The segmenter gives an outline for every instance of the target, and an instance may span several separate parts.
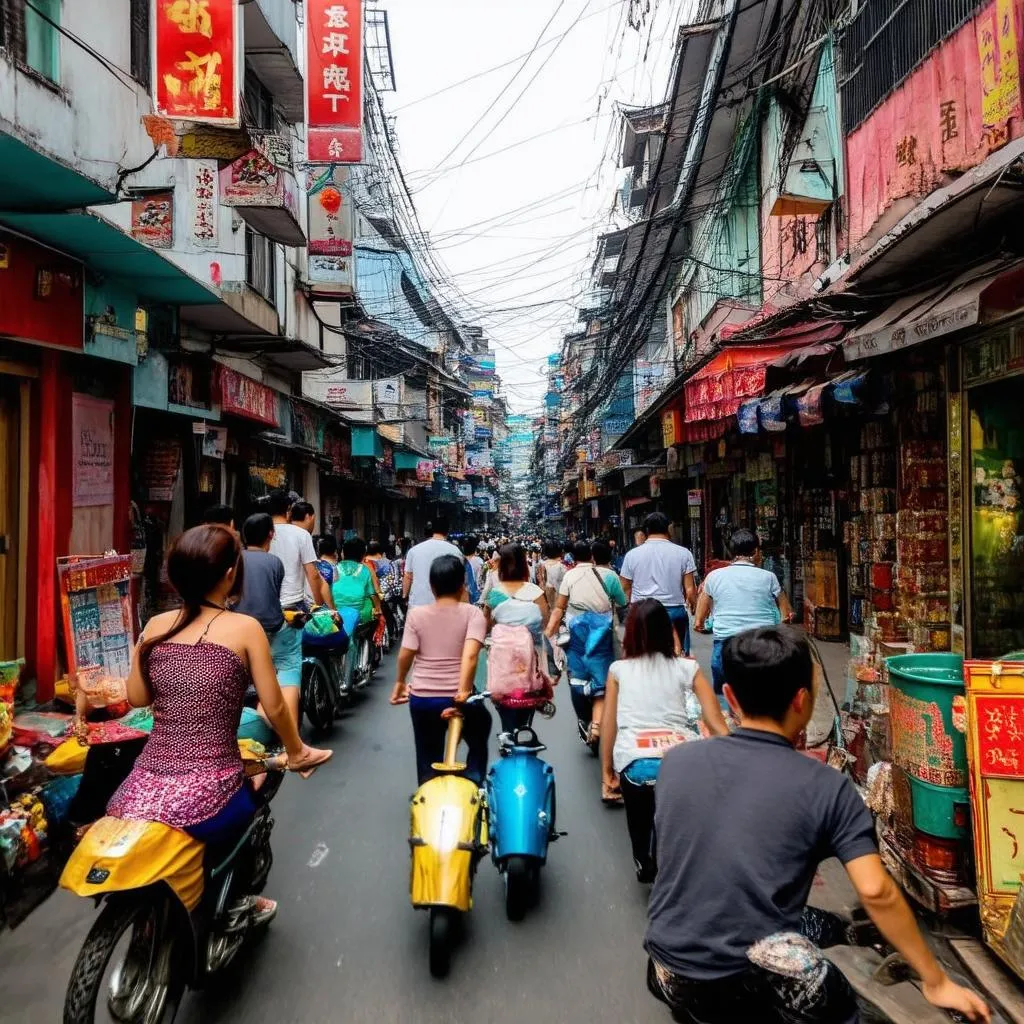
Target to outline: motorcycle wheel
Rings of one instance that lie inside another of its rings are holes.
[[[323,734],[332,728],[334,720],[334,704],[331,684],[323,665],[318,661],[313,664],[304,666],[303,709],[314,731]]]
[[[454,933],[453,910],[443,907],[431,907],[430,912],[430,927],[429,964],[431,975],[438,978],[445,977],[450,969],[451,956]]]
[[[94,1024],[106,1020],[127,1024],[172,1024],[184,989],[183,959],[177,946],[177,936],[168,894],[107,901],[89,933],[73,967],[66,994],[62,1024]],[[130,937],[122,958],[109,974],[104,1010],[97,1016],[97,1002],[114,953],[130,931]]]
[[[511,921],[521,921],[533,899],[538,879],[533,867],[524,856],[512,856],[507,859],[504,873],[506,918]]]

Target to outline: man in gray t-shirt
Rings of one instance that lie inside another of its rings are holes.
[[[433,526],[433,532],[431,537],[411,548],[406,557],[403,585],[403,596],[407,599],[409,608],[432,604],[435,599],[430,586],[430,569],[435,559],[443,555],[453,555],[462,558],[462,551],[447,540],[448,523],[440,518],[435,518]]]

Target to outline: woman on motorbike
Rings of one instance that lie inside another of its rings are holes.
[[[528,628],[537,648],[539,665],[546,666],[543,628],[548,616],[548,605],[542,589],[530,581],[530,569],[525,548],[518,544],[507,544],[500,549],[497,577],[484,598],[484,612],[486,617],[488,633],[494,625],[524,626]],[[508,732],[530,723],[532,712],[506,708],[499,705],[498,709],[504,731]]]
[[[617,576],[609,566],[610,550],[605,542],[599,541],[592,546],[580,540],[573,547],[574,567],[563,576],[555,609],[547,625],[546,633],[551,639],[557,635],[563,616],[569,633],[567,663],[571,697],[581,737],[593,751],[597,752],[602,722],[607,670],[615,658],[615,626],[614,609],[624,607],[627,601]],[[604,785],[601,798],[608,804],[622,803],[617,788]]]
[[[289,770],[307,774],[330,758],[333,752],[305,746],[282,695],[265,632],[257,619],[228,610],[241,591],[244,571],[238,535],[224,526],[208,524],[190,529],[175,542],[167,557],[167,575],[182,600],[181,609],[156,615],[147,624],[137,647],[127,683],[128,700],[136,707],[152,705],[154,722],[150,737],[129,775],[109,803],[108,814],[118,818],[162,822],[208,844],[221,845],[239,834],[258,809],[256,791],[246,779],[236,739],[245,693],[251,681],[266,715],[286,749]],[[277,912],[275,902],[259,898],[256,911],[265,922]]]
[[[343,560],[338,564],[332,589],[332,597],[349,635],[353,634],[357,625],[369,622],[381,612],[379,589],[375,574],[364,563],[367,549],[364,541],[356,536],[346,540],[343,545]]]
[[[655,599],[646,599],[632,606],[627,617],[624,643],[625,659],[614,662],[608,672],[601,743],[602,773],[605,788],[621,787],[638,881],[652,882],[656,871],[654,842],[655,784],[663,752],[682,741],[700,738],[700,721],[712,735],[725,735],[728,731],[718,700],[695,659],[676,657],[673,626],[665,607]]]
[[[486,634],[485,620],[480,610],[465,601],[465,568],[461,558],[454,555],[442,555],[434,559],[428,574],[435,602],[409,609],[397,666],[397,677],[390,700],[392,706],[408,703],[413,727],[419,786],[433,776],[432,763],[442,762],[447,726],[440,713],[472,694],[478,659]],[[482,704],[472,704],[464,708],[464,735],[468,746],[467,775],[482,784],[486,772],[488,740],[491,722],[490,714]]]

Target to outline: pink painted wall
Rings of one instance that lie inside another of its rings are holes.
[[[993,0],[975,17],[948,39],[846,140],[847,187],[846,201],[850,248],[856,253],[869,247],[920,199],[955,179],[956,175],[977,165],[991,153],[1024,134],[1020,103],[1021,31],[1024,26],[1024,0]],[[1010,99],[1007,118],[988,118],[990,126],[983,124],[984,95],[997,88]],[[984,78],[980,54],[987,49],[994,57]],[[1000,19],[1004,24],[1004,36],[1000,43]],[[1006,45],[1012,47],[1007,61]]]

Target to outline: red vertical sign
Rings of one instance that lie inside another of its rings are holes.
[[[306,0],[306,99],[308,160],[313,163],[360,163],[363,158],[362,124],[363,90],[362,19],[361,0]]]
[[[238,76],[238,41],[237,0],[153,0],[154,43],[153,92],[156,113],[168,118],[232,126],[239,125]]]

